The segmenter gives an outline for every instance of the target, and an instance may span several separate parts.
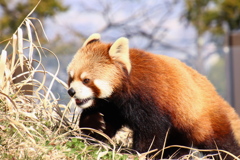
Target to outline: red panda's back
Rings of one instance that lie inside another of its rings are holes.
[[[240,128],[240,123],[234,126],[230,124],[229,113],[237,119],[239,118],[230,105],[220,97],[213,86],[207,78],[177,59],[162,55],[156,55],[138,50],[132,49],[130,53],[132,68],[131,74],[132,80],[136,86],[140,85],[145,88],[145,92],[149,92],[155,97],[159,104],[160,110],[164,110],[170,113],[172,122],[177,127],[182,130],[189,131],[190,136],[197,144],[213,138],[219,138],[231,132],[235,129],[235,137],[240,136],[240,132],[236,128]]]

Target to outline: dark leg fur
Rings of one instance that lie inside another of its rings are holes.
[[[98,130],[104,130],[106,127],[102,115],[98,112],[92,112],[86,111],[84,110],[81,115],[80,119],[80,123],[79,124],[80,128],[92,128]],[[89,130],[82,130],[84,134],[91,135],[91,136],[96,138],[98,139],[102,139],[103,137],[96,133],[92,132]]]
[[[96,100],[96,103],[100,103],[102,105],[98,105],[97,107],[94,106],[90,108],[84,109],[81,115],[80,120],[79,127],[81,128],[86,127],[91,128],[102,131],[110,137],[113,137],[116,133],[122,126],[123,122],[121,122],[121,119],[117,113],[119,113],[108,103],[104,102],[104,100]],[[102,136],[96,133],[91,133],[90,131],[86,130],[85,129],[84,133],[89,135],[100,140],[105,140]]]

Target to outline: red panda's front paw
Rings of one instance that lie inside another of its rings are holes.
[[[105,116],[101,113],[99,113],[100,118],[99,116],[100,120],[99,121],[99,129],[98,130],[102,131],[103,133],[105,129],[106,131],[106,126],[103,116]]]
[[[97,113],[93,113],[86,115],[82,116],[80,120],[80,128],[91,128],[104,132],[106,129],[106,124],[104,120],[104,115],[102,113],[98,112]]]

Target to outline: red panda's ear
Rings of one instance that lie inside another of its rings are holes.
[[[99,41],[101,37],[100,34],[96,33],[95,33],[91,35],[90,35],[84,43],[82,47],[82,48],[86,46],[90,43],[94,42],[95,41]]]
[[[128,39],[123,37],[121,38],[120,38],[113,43],[109,51],[109,54],[112,59],[116,61],[118,61],[124,64],[127,69],[127,70],[129,74],[131,70],[131,64],[129,54],[129,50]]]

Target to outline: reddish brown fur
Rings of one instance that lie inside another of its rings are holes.
[[[134,133],[133,148],[143,153],[147,150],[155,136],[155,140],[152,149],[156,148],[160,149],[163,145],[166,133],[170,128],[167,145],[175,144],[192,146],[200,148],[215,148],[224,149],[236,154],[240,154],[239,139],[240,132],[239,131],[239,118],[230,105],[220,97],[211,83],[203,76],[177,59],[161,55],[156,55],[136,49],[130,49],[131,72],[128,74],[124,65],[120,62],[112,60],[108,53],[111,44],[104,44],[100,42],[92,42],[79,51],[86,54],[75,55],[73,61],[85,60],[84,64],[76,65],[80,63],[70,64],[69,68],[76,70],[77,72],[76,78],[85,70],[90,71],[95,77],[108,77],[111,82],[114,82],[114,94],[105,101],[98,99],[92,109],[85,109],[81,118],[85,122],[79,125],[85,127],[90,123],[96,123],[94,121],[83,119],[99,112],[103,113],[107,128],[105,132],[112,137],[120,127],[125,125],[131,128]],[[165,151],[165,156],[171,155],[175,150]],[[183,154],[186,151],[179,151]]]

